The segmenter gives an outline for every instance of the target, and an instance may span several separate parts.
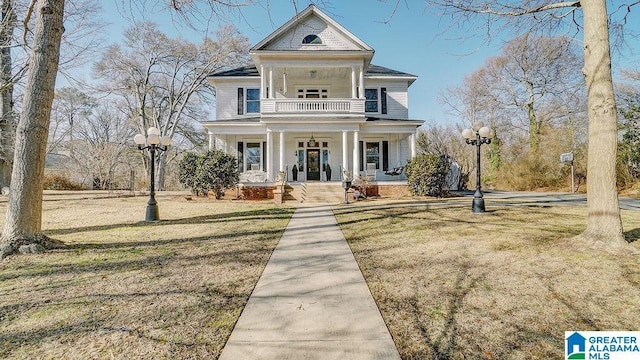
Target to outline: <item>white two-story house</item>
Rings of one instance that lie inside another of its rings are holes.
[[[279,172],[285,172],[287,181],[342,181],[343,170],[348,170],[353,178],[366,174],[374,181],[405,180],[404,174],[394,174],[392,170],[403,166],[415,155],[416,130],[424,121],[408,119],[408,88],[418,78],[414,75],[371,64],[374,50],[312,4],[249,50],[253,65],[212,74],[210,80],[216,88],[216,119],[202,123],[209,135],[209,147],[222,149],[228,153],[237,155],[241,171],[241,182],[275,182]]]

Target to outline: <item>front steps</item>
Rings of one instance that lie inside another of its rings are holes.
[[[290,188],[285,199],[286,200],[308,203],[328,203],[332,204],[344,202],[344,190],[342,187],[342,182],[313,182],[293,183],[289,183],[287,187]]]

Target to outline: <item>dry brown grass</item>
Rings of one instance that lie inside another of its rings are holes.
[[[69,244],[69,248],[36,255],[11,256],[0,263],[0,359],[213,359],[217,358],[293,211],[286,207],[277,207],[269,203],[198,200],[187,201],[183,195],[159,195],[158,199],[162,221],[156,224],[142,223],[147,199],[142,196],[127,198],[100,198],[109,194],[98,192],[48,192],[45,201],[43,228],[48,235]],[[6,201],[0,204],[0,222],[4,219]]]
[[[564,330],[640,330],[640,255],[615,256],[582,247],[570,239],[585,229],[586,207],[513,207],[491,204],[491,212],[479,215],[472,215],[469,202],[453,199],[443,205],[407,202],[400,207],[374,202],[365,202],[334,210],[403,359],[560,359],[564,354]],[[623,221],[633,248],[640,249],[640,217],[638,212],[623,211]]]

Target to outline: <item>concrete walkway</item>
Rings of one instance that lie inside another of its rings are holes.
[[[398,352],[353,256],[329,206],[315,204],[301,205],[294,214],[245,307],[221,355],[221,360],[266,359],[400,359]]]

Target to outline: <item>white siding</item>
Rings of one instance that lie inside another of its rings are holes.
[[[347,38],[320,19],[314,16],[308,18],[290,31],[284,34],[273,43],[265,49],[267,50],[361,50],[358,46],[354,44]],[[303,45],[302,41],[306,36],[312,34],[317,35],[322,39],[323,45]]]
[[[251,114],[237,115],[237,95],[239,87],[248,88],[260,88],[260,83],[259,78],[255,80],[228,80],[224,81],[218,80],[216,86],[216,119],[230,119],[250,117],[254,117],[258,114]]]
[[[399,81],[389,80],[387,81],[375,79],[369,80],[365,79],[365,88],[387,88],[387,114],[374,114],[378,116],[399,119],[408,119],[408,85],[407,81]]]

